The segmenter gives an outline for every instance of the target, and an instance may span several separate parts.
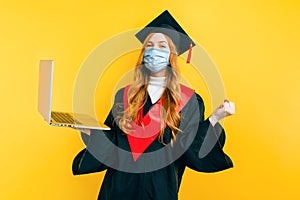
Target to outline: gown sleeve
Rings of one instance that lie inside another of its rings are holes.
[[[80,151],[75,157],[73,161],[72,168],[73,174],[76,175],[98,172],[105,170],[108,168],[105,164],[99,161],[104,159],[111,160],[108,162],[113,162],[111,158],[107,158],[113,153],[114,149],[115,139],[118,127],[114,121],[113,111],[117,109],[116,107],[120,107],[122,99],[123,94],[123,90],[121,90],[116,93],[114,105],[107,117],[104,123],[112,129],[104,131],[100,130],[91,130],[90,136],[89,136],[81,132],[81,136],[86,146],[86,148]],[[97,154],[97,159],[96,157]]]
[[[212,126],[208,118],[204,122],[204,104],[202,98],[197,94],[195,94],[197,98],[198,103],[200,112],[200,121],[196,135],[193,141],[190,146],[184,154],[183,157],[186,166],[194,170],[201,172],[215,172],[227,169],[233,167],[233,164],[230,158],[224,153],[223,148],[225,141],[225,132],[221,125],[218,123],[214,126]]]
[[[83,149],[77,154],[73,161],[72,168],[73,175],[87,174],[89,173],[98,172],[102,171],[106,169],[106,166],[102,163],[97,160],[87,149]]]

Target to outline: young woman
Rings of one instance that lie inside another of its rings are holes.
[[[225,133],[218,121],[223,118],[234,113],[234,109],[227,100],[210,115],[208,119],[204,120],[204,106],[202,98],[191,89],[179,84],[179,73],[177,61],[178,53],[172,39],[163,32],[150,33],[144,41],[143,47],[137,65],[133,84],[118,91],[115,97],[115,102],[112,109],[105,122],[112,129],[108,131],[81,130],[85,136],[86,149],[82,150],[75,158],[73,164],[73,173],[77,175],[107,170],[102,184],[98,199],[105,200],[178,200],[178,193],[183,174],[186,167],[203,172],[215,172],[233,167],[231,160],[222,150],[225,140]]]

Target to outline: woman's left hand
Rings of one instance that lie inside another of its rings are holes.
[[[209,118],[209,119],[213,126],[220,120],[228,116],[235,114],[235,104],[232,102],[226,99],[227,100],[224,100],[223,104],[220,105],[212,114]]]

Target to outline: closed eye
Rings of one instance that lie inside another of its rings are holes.
[[[146,47],[152,47],[153,45],[153,43],[149,41],[146,45]]]

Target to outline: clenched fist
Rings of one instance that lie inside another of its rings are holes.
[[[235,114],[235,104],[232,102],[226,99],[223,104],[222,104],[213,112],[209,118],[210,121],[213,126],[220,120],[228,116]]]

